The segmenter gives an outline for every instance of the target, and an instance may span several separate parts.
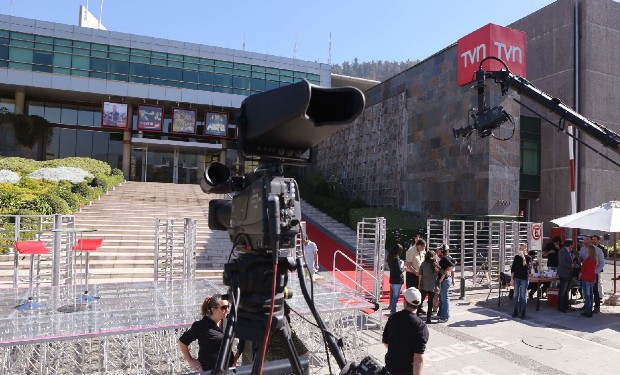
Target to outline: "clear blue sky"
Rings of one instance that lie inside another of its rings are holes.
[[[242,49],[245,34],[245,50],[294,58],[295,43],[297,47],[296,58],[328,63],[330,32],[332,36],[332,64],[350,61],[357,57],[359,61],[423,59],[455,42],[461,37],[489,23],[505,26],[553,2],[549,0],[476,0],[472,1],[458,0],[348,0],[244,0],[105,0],[102,21],[109,30],[237,49]],[[23,17],[75,25],[78,21],[79,5],[86,5],[86,0],[0,0],[0,13]],[[89,0],[89,10],[99,18],[100,0]]]

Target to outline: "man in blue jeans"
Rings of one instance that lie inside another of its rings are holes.
[[[449,255],[450,251],[449,247],[447,245],[443,245],[442,250],[442,257],[439,263],[441,275],[439,279],[440,289],[440,296],[438,316],[439,316],[439,323],[443,323],[449,321],[449,300],[448,295],[450,286],[454,284],[452,278],[454,270],[454,267],[456,263],[453,258]]]

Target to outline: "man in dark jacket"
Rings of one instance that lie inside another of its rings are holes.
[[[562,312],[572,311],[574,310],[569,303],[569,291],[572,279],[573,263],[573,257],[571,249],[572,245],[572,240],[566,240],[565,245],[558,251],[558,265],[557,270],[560,281],[558,296],[558,310]]]

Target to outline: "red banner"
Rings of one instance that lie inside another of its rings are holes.
[[[478,70],[480,62],[486,57],[493,56],[501,59],[507,64],[511,72],[522,77],[526,78],[526,36],[525,32],[504,27],[492,24],[489,24],[477,30],[458,40],[457,47],[458,69],[458,85],[465,85],[475,80],[475,71]],[[505,69],[500,62],[492,60],[487,60],[483,65],[483,69],[487,71],[495,71]]]

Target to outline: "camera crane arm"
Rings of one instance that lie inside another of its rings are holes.
[[[490,78],[501,85],[501,91],[502,95],[506,95],[509,88],[547,108],[550,111],[558,115],[589,135],[604,146],[613,150],[617,153],[620,153],[620,135],[605,127],[583,116],[563,103],[559,98],[552,97],[541,90],[524,78],[516,75],[507,70],[491,71],[484,71],[481,63],[490,58],[486,58],[480,63],[480,67],[476,74],[478,94],[480,103],[480,95],[484,95],[484,82],[485,78]]]

